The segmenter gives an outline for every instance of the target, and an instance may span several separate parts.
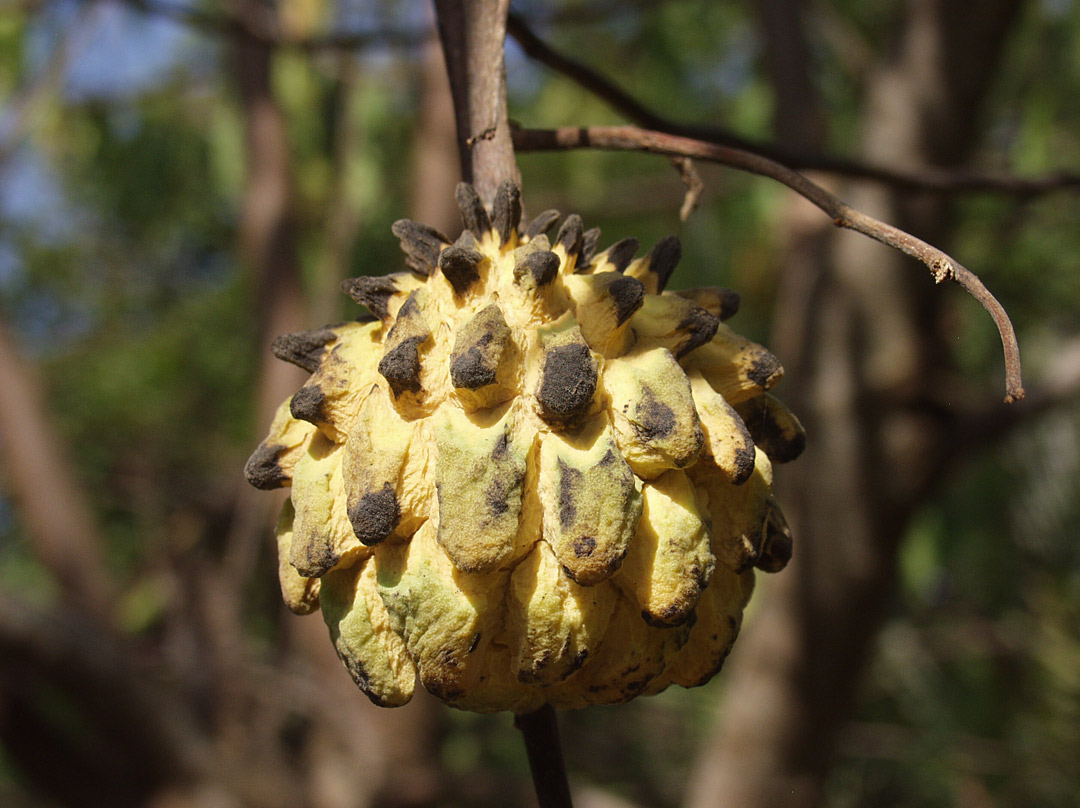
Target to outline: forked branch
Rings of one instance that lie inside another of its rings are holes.
[[[936,283],[953,279],[979,302],[994,319],[1003,344],[1006,376],[1006,404],[1023,398],[1020,356],[1013,326],[1005,310],[976,275],[946,253],[903,231],[852,208],[836,196],[797,172],[761,155],[741,149],[634,127],[566,127],[553,130],[515,129],[514,144],[519,151],[562,150],[585,148],[616,151],[634,151],[709,161],[773,179],[787,186],[829,215],[836,226],[858,232],[917,259],[929,268]]]

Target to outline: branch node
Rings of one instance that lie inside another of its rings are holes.
[[[935,283],[939,284],[947,280],[954,279],[955,275],[954,268],[951,263],[943,259],[932,260],[929,266],[931,270]]]
[[[479,142],[493,139],[497,131],[497,126],[491,126],[478,134],[467,138],[465,142],[467,146],[471,149]]]

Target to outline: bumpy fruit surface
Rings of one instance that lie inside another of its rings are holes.
[[[396,706],[410,700],[418,673],[424,687],[453,706],[483,712],[617,703],[675,685],[700,686],[717,673],[738,631],[756,567],[775,572],[790,558],[791,536],[771,493],[771,464],[796,457],[804,441],[801,425],[781,403],[766,393],[783,374],[777,358],[721,323],[737,309],[738,297],[726,289],[663,291],[681,253],[677,239],[664,239],[642,258],[629,237],[597,253],[598,230],[583,231],[581,218],[571,214],[549,240],[558,212],[548,211],[522,227],[519,189],[505,182],[489,213],[468,184],[457,189],[465,227],[456,242],[411,220],[394,224],[411,271],[345,281],[344,290],[374,316],[277,339],[274,353],[312,372],[312,378],[278,412],[267,438],[247,464],[248,479],[259,488],[293,487],[278,526],[281,587],[287,604],[299,614],[321,609],[337,651],[358,685],[377,705]]]

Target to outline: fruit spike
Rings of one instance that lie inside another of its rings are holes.
[[[311,424],[293,418],[290,411],[291,399],[281,403],[276,412],[266,439],[251,456],[244,468],[245,477],[251,485],[262,490],[272,490],[289,485],[292,478],[292,469],[305,450],[315,428]]]
[[[387,381],[396,396],[400,396],[404,392],[419,393],[421,389],[419,348],[432,335],[422,314],[419,302],[419,291],[413,291],[401,308],[394,325],[387,336],[385,353],[378,366],[378,370]]]
[[[648,292],[654,295],[659,295],[665,288],[676,266],[680,262],[682,249],[678,238],[674,236],[669,236],[660,240],[647,255],[630,263],[625,270],[626,274],[636,277],[644,283]]]
[[[322,389],[316,384],[309,383],[301,388],[293,396],[290,402],[290,413],[295,418],[319,426],[326,423],[324,416],[323,407],[325,400],[325,395]]]
[[[390,320],[389,301],[391,297],[399,293],[399,286],[394,275],[378,277],[364,276],[348,279],[342,283],[342,290],[356,302],[366,307],[371,313],[384,322]]]
[[[720,324],[719,318],[710,312],[683,298],[672,295],[648,295],[641,310],[634,317],[633,328],[642,342],[651,345],[658,345],[668,348],[676,358],[680,359],[709,342],[717,332]]]
[[[675,291],[674,294],[684,298],[711,312],[722,321],[729,319],[737,313],[741,300],[739,293],[730,289],[719,287],[710,287],[708,288],[697,288]]]
[[[485,259],[484,255],[477,250],[459,246],[455,245],[443,250],[438,259],[438,266],[444,276],[459,296],[465,294],[473,283],[479,279],[479,267]]]
[[[437,265],[441,249],[450,243],[449,239],[431,227],[406,219],[395,221],[391,228],[392,233],[399,238],[402,250],[406,253],[408,265],[415,271],[425,275],[432,275]]]
[[[465,229],[454,242],[430,228],[403,219],[394,226],[412,270],[380,278],[351,278],[342,288],[378,319],[348,322],[279,338],[274,353],[313,372],[308,382],[278,409],[268,435],[244,468],[256,488],[293,487],[276,529],[282,598],[298,614],[321,609],[337,653],[357,684],[376,705],[395,706],[410,700],[417,679],[439,698],[461,709],[527,713],[547,703],[562,709],[617,703],[677,685],[703,685],[720,667],[738,631],[756,571],[778,571],[791,557],[791,535],[772,493],[772,463],[792,459],[806,441],[800,424],[784,406],[766,394],[783,372],[775,356],[720,323],[737,309],[738,295],[722,288],[663,293],[681,252],[677,238],[663,239],[641,258],[631,236],[599,250],[601,234],[571,214],[549,241],[558,213],[547,211],[522,228],[520,195],[513,183],[503,183],[489,212],[470,185],[457,188]]]
[[[547,336],[542,335],[543,354],[540,386],[535,393],[541,416],[550,423],[566,423],[584,414],[592,404],[597,385],[598,373],[598,364],[581,334],[580,329],[575,326]]]
[[[601,234],[600,228],[592,228],[582,233],[582,243],[579,256],[577,262],[578,271],[581,271],[591,263],[597,247]]]
[[[482,310],[458,332],[451,355],[450,368],[451,381],[454,387],[474,390],[495,383],[499,367],[511,336],[511,332],[498,305],[493,303]]]
[[[696,409],[705,439],[704,448],[711,456],[718,470],[734,485],[739,485],[746,481],[754,470],[755,456],[755,444],[746,426],[735,410],[723,398],[710,387],[700,373],[693,371],[688,375]]]
[[[337,338],[332,326],[315,329],[275,337],[271,345],[271,350],[275,357],[295,365],[311,373],[317,370],[326,345]]]
[[[494,201],[491,220],[493,227],[500,239],[500,245],[506,245],[516,233],[519,226],[522,213],[520,191],[514,182],[507,180],[499,185]]]
[[[471,232],[476,239],[481,240],[491,229],[491,223],[488,215],[478,194],[472,185],[465,183],[459,183],[456,190],[456,199],[460,209],[464,226],[467,231]]]
[[[770,394],[766,393],[738,404],[735,408],[741,418],[745,423],[754,440],[765,452],[773,462],[783,463],[790,462],[799,457],[805,448],[806,442],[805,432],[797,417],[780,401]]]
[[[587,343],[605,356],[612,354],[619,355],[625,352],[631,334],[623,327],[634,313],[643,305],[645,294],[644,286],[636,279],[613,272],[605,272],[596,274],[567,276],[564,280],[567,291],[574,302],[575,317],[581,324],[582,333]]]
[[[529,253],[516,264],[514,270],[515,280],[520,281],[527,277],[531,278],[533,285],[537,287],[548,285],[557,277],[560,260],[557,254],[548,250],[537,250]]]
[[[571,261],[576,258],[582,247],[583,231],[583,223],[581,217],[576,214],[570,214],[560,227],[555,238],[555,250],[561,249],[566,259],[565,269],[571,265]]]
[[[676,236],[668,236],[656,244],[650,254],[649,270],[656,275],[657,293],[662,292],[665,288],[675,268],[680,261],[682,252],[681,243]]]
[[[538,236],[547,234],[561,215],[559,210],[549,209],[544,211],[531,221],[527,226],[523,235],[528,239],[533,239]]]
[[[639,240],[633,237],[627,237],[614,244],[594,259],[592,263],[598,269],[603,268],[605,264],[609,264],[614,272],[622,273],[630,263],[639,248]]]

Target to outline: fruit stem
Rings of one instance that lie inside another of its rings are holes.
[[[464,3],[459,0],[435,0],[438,28],[446,62],[455,111],[463,180],[474,185],[484,204],[490,209],[499,183],[511,178],[520,188],[521,178],[515,159],[507,109],[504,49],[509,0],[490,0]]]
[[[515,716],[515,725],[523,734],[531,773],[540,808],[573,808],[559,737],[558,725],[554,708],[549,703],[534,712]]]

